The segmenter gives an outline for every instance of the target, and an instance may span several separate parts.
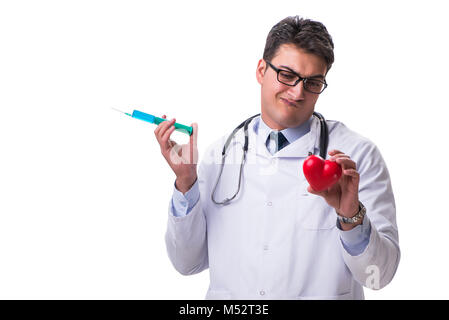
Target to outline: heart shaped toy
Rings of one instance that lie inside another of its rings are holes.
[[[306,178],[312,188],[316,191],[322,191],[330,187],[337,182],[340,178],[342,174],[342,170],[340,166],[335,161],[325,160],[318,156],[310,155],[312,156],[307,157],[303,164],[303,171]]]

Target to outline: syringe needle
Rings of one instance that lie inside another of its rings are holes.
[[[122,111],[113,107],[110,108],[112,109],[119,112],[124,113],[126,113]]]
[[[130,114],[120,110],[113,107],[110,108],[114,110],[122,113],[129,116],[133,116]]]

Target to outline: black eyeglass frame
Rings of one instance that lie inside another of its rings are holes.
[[[303,86],[306,91],[316,94],[320,94],[326,89],[328,85],[327,82],[322,80],[313,78],[313,79],[308,78],[304,78],[295,72],[289,70],[281,69],[278,68],[271,64],[270,62],[266,61],[269,66],[277,73],[277,80],[281,83],[285,85],[293,87],[297,85],[298,83],[302,81],[304,82],[304,86]],[[289,84],[284,82],[279,79],[279,75],[281,71],[291,73],[297,76],[298,78],[295,82],[294,84]],[[314,92],[306,88],[306,83],[308,79],[321,82],[323,85],[323,87],[319,93],[318,92]]]

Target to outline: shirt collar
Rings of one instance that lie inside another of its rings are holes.
[[[313,116],[311,116],[307,121],[300,125],[296,127],[291,128],[287,128],[280,131],[285,137],[289,143],[292,143],[303,136],[310,131],[310,127],[312,122]],[[272,131],[277,131],[270,128],[263,120],[260,115],[257,131],[258,136],[265,142]]]

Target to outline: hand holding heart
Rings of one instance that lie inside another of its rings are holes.
[[[358,200],[359,174],[356,169],[356,164],[349,156],[338,150],[332,150],[327,153],[331,156],[330,161],[326,160],[327,164],[326,168],[321,164],[316,165],[316,160],[321,158],[310,159],[313,155],[306,160],[303,167],[304,173],[310,185],[307,190],[309,192],[323,197],[330,206],[334,207],[339,214],[347,217],[351,217],[357,213],[358,209]],[[340,166],[336,166],[328,162],[334,162]],[[313,185],[319,190],[314,190]],[[320,175],[320,171],[324,169],[324,171]]]

